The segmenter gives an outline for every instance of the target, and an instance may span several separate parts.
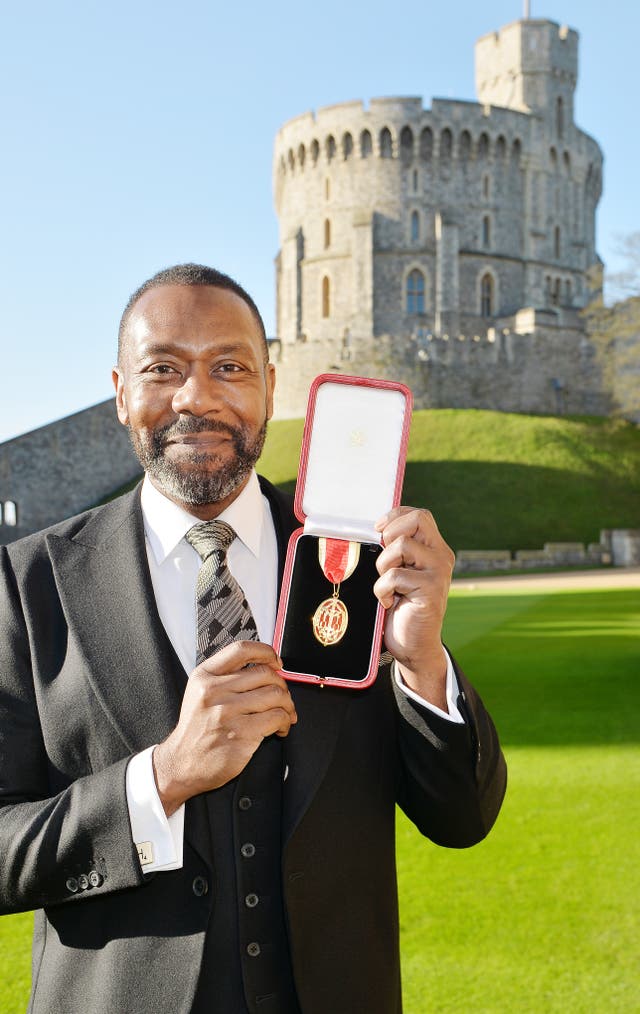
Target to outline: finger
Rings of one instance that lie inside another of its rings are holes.
[[[297,719],[292,717],[286,710],[274,708],[269,711],[250,716],[246,720],[254,737],[266,738],[271,735],[286,736]]]
[[[376,566],[379,574],[383,574],[388,570],[395,567],[408,567],[420,569],[427,568],[433,559],[434,550],[412,537],[401,535],[391,542],[376,559]]]
[[[218,674],[209,672],[203,664],[195,670],[189,682],[195,682],[201,685],[203,694],[218,699],[222,693],[244,694],[265,687],[276,687],[288,693],[288,688],[285,680],[272,667],[262,664],[254,664],[237,672]]]
[[[446,601],[450,582],[450,573],[439,567],[434,569],[420,570],[405,568],[392,568],[379,577],[374,586],[374,593],[385,609],[392,608],[397,596],[409,599],[415,604],[427,605],[433,600],[441,600]]]
[[[383,543],[386,547],[397,538],[404,535],[415,538],[426,545],[438,546],[445,543],[431,512],[426,509],[399,507],[392,510],[384,519],[380,519],[376,526],[382,534]]]
[[[286,711],[292,721],[297,720],[295,705],[287,687],[283,687],[272,685],[240,694],[237,703],[245,715],[263,714],[273,710]]]
[[[221,675],[239,671],[247,666],[265,665],[274,670],[282,668],[282,661],[271,645],[259,641],[247,640],[242,640],[230,643],[203,661],[198,668],[203,670],[213,675]]]

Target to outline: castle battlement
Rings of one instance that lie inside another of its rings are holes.
[[[602,155],[597,143],[573,123],[573,98],[577,69],[577,33],[546,20],[523,20],[481,38],[476,45],[477,103],[436,97],[429,108],[416,95],[347,102],[321,108],[285,123],[275,138],[273,165],[274,198],[280,226],[280,249],[277,259],[277,334],[283,345],[298,350],[305,335],[326,343],[327,358],[335,336],[350,334],[376,340],[387,334],[406,335],[422,329],[436,335],[483,335],[526,308],[573,317],[589,302],[592,270],[599,262],[595,247],[595,215],[602,184]]]

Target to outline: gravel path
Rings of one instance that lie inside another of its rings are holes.
[[[452,588],[458,590],[505,590],[509,589],[539,591],[558,590],[612,588],[640,588],[640,568],[612,568],[595,570],[549,573],[551,574],[509,575],[490,577],[466,578],[461,577],[453,580]]]

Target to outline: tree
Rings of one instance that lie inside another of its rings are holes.
[[[620,245],[621,252],[626,261],[625,269],[607,277],[607,284],[619,298],[608,306],[604,301],[599,266],[592,271],[590,280],[593,298],[583,313],[587,334],[594,348],[603,386],[611,396],[612,413],[640,423],[640,232],[635,232],[623,238]]]

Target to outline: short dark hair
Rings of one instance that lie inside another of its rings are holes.
[[[129,319],[138,300],[151,289],[169,285],[200,286],[208,286],[227,290],[232,292],[244,301],[251,311],[258,326],[263,345],[264,361],[268,363],[268,348],[263,320],[255,302],[245,289],[231,277],[215,269],[195,263],[185,263],[163,269],[147,280],[131,295],[126,305],[121,318],[118,336],[118,359],[120,363],[123,347],[123,341]]]

